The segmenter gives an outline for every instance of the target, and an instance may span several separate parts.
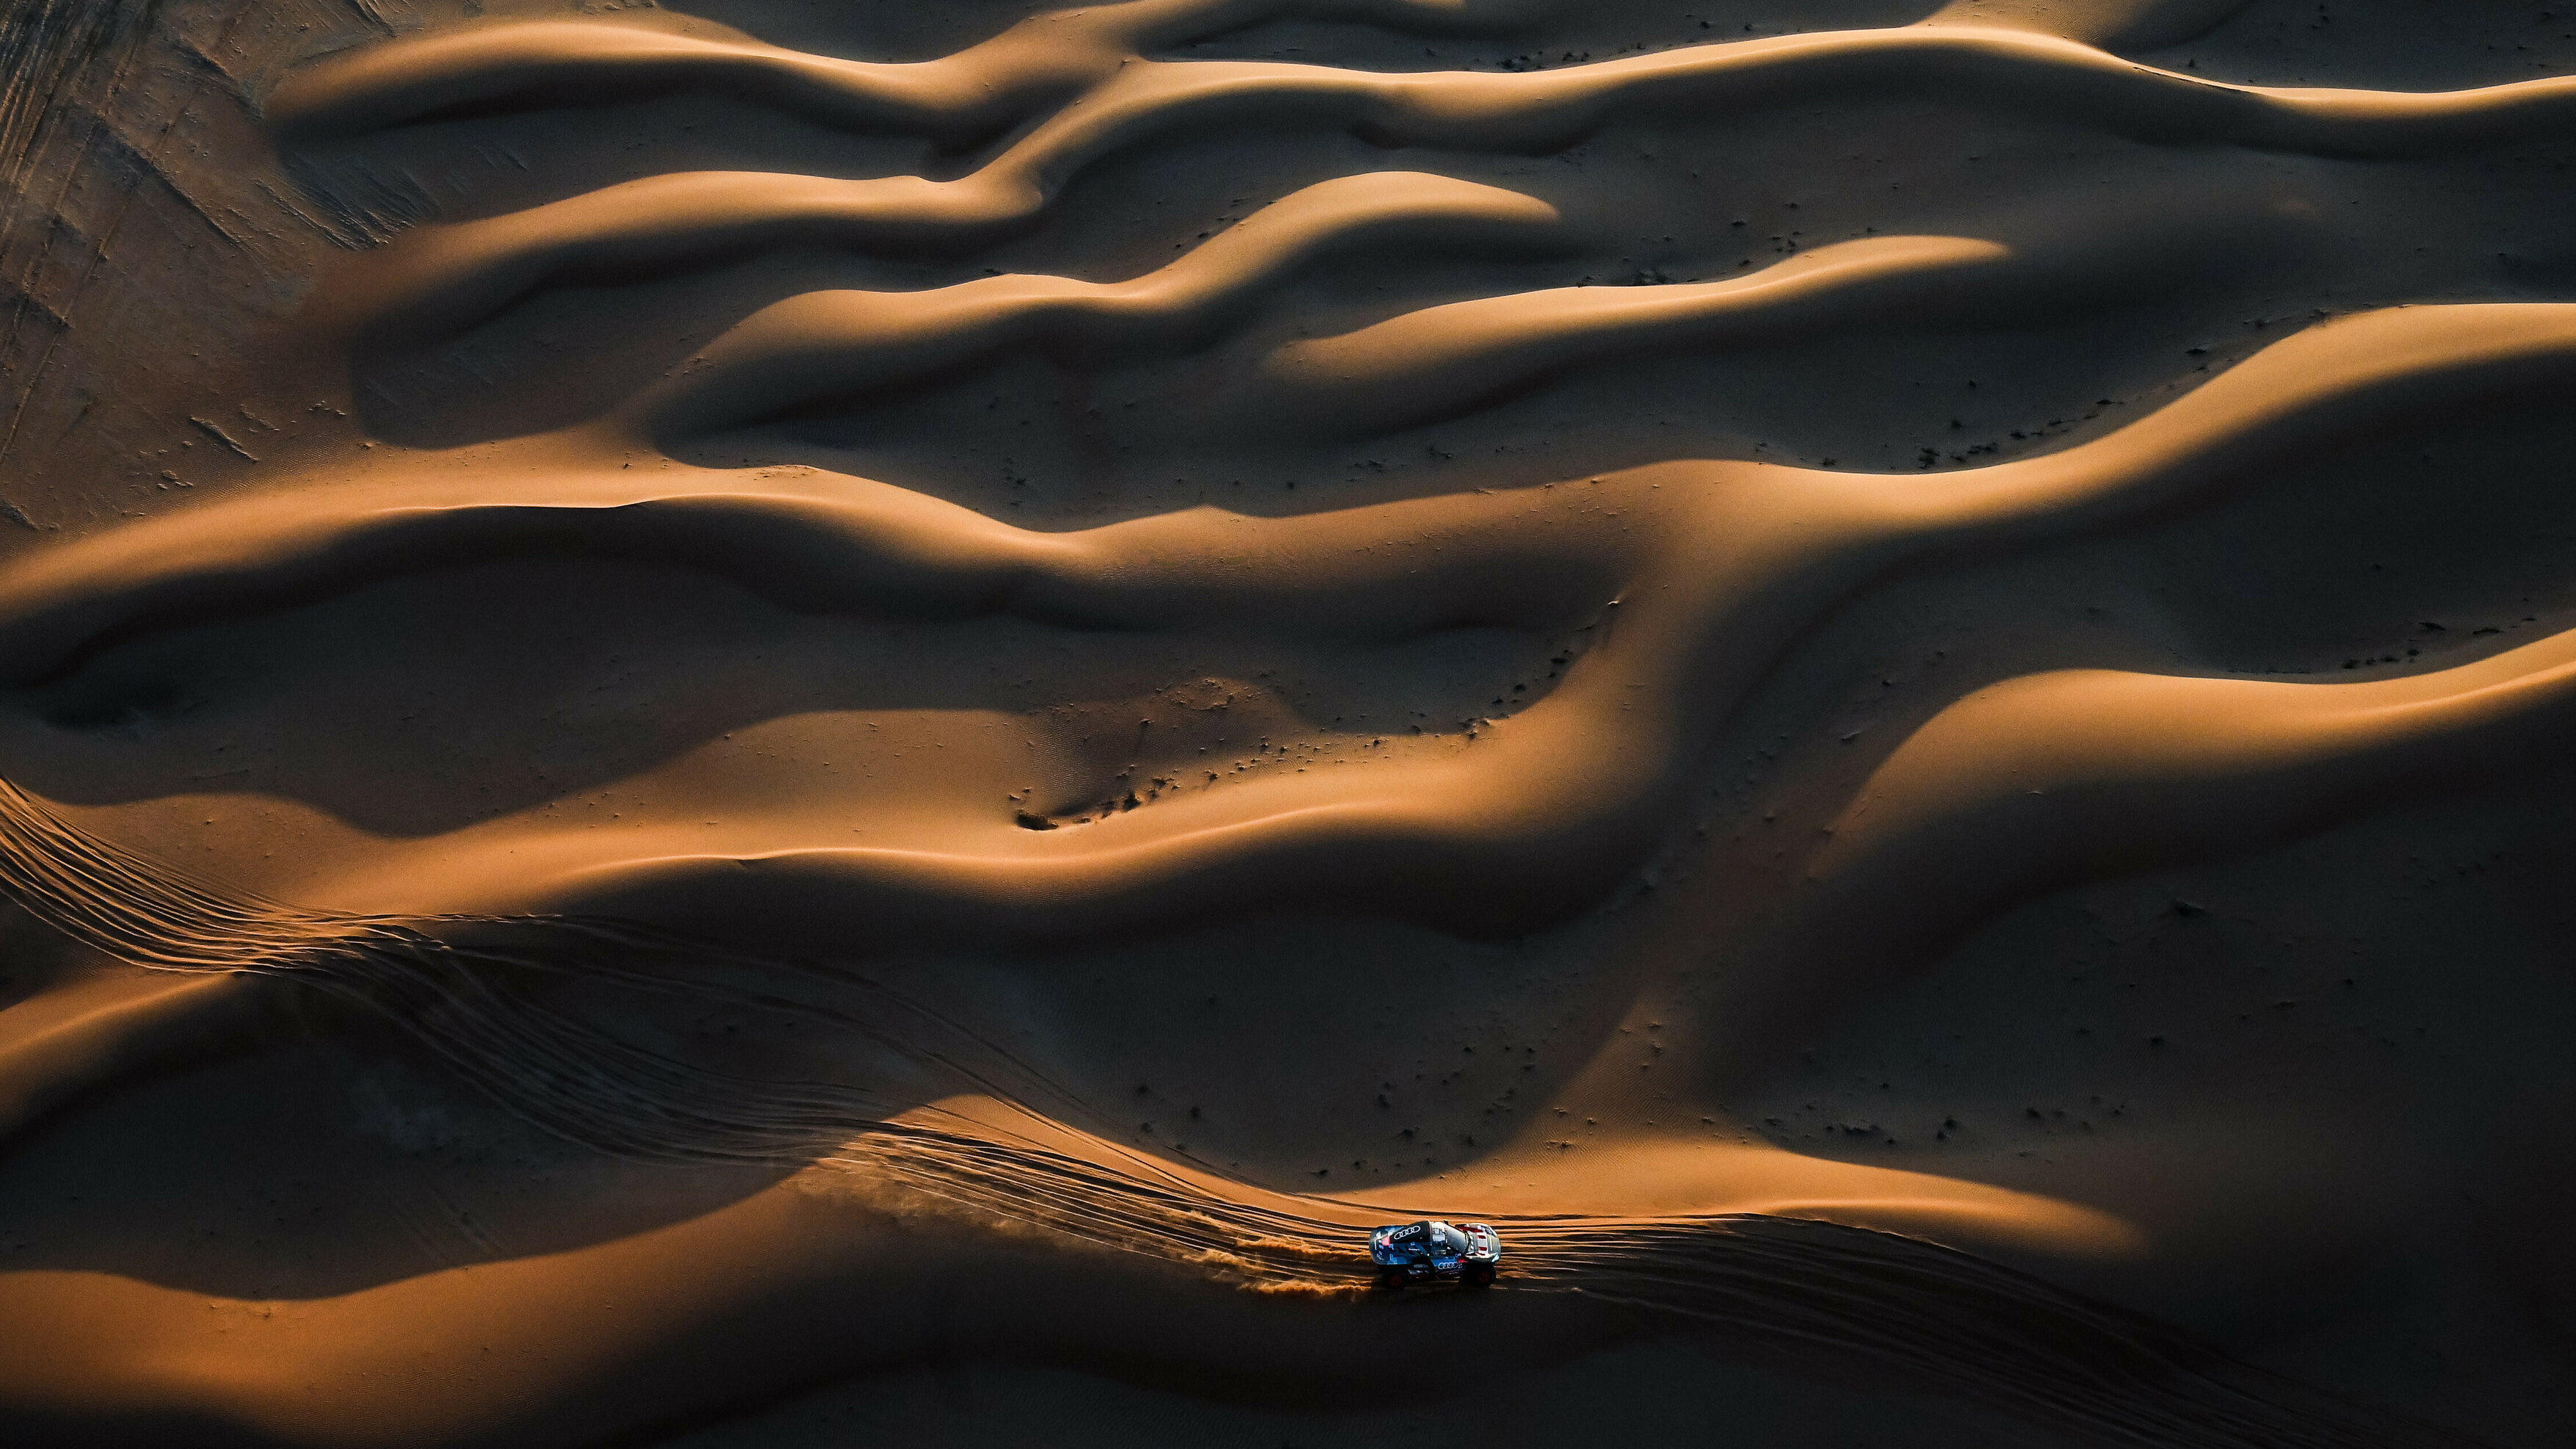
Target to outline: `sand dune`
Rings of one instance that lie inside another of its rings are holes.
[[[64,826],[15,793],[5,800],[14,880],[69,866],[58,899],[25,892],[25,904],[55,928],[141,965],[213,974],[144,1002],[87,1014],[19,1046],[0,1066],[63,1082],[135,1069],[138,1052],[182,1049],[162,1019],[189,1021],[188,1050],[222,1034],[206,1003],[239,993],[249,971],[305,981],[409,1021],[457,1067],[595,1148],[672,1160],[825,1151],[829,1170],[859,1174],[864,1194],[915,1194],[947,1211],[1205,1272],[1273,1297],[1358,1297],[1346,1257],[1356,1204],[1282,1202],[1095,1147],[1105,1161],[913,1122],[834,1142],[879,1102],[784,1082],[741,1083],[636,1052],[521,1004],[505,1005],[494,966],[636,978],[636,963],[662,955],[710,966],[709,951],[603,922],[321,919],[250,900],[229,901],[160,863],[130,859]],[[2444,1437],[2250,1371],[2188,1337],[1929,1242],[1785,1216],[1600,1217],[1501,1218],[1516,1244],[1515,1282],[1530,1293],[1570,1292],[1658,1319],[1696,1320],[1735,1349],[1792,1369],[1857,1361],[2085,1434],[2222,1444],[2447,1442]],[[23,1274],[21,1313],[118,1291]],[[479,926],[529,937],[521,955],[441,942],[430,930],[472,935]],[[87,1035],[116,1040],[102,1061],[65,1062],[62,1043]],[[722,1000],[728,984],[668,981],[659,988]],[[846,1029],[865,1025],[796,1004],[802,1015]],[[794,970],[788,963],[735,962],[736,970]],[[158,1311],[147,1299],[122,1310],[146,1320]]]
[[[1103,780],[1109,803],[994,800],[977,846],[949,819],[921,846],[811,848],[789,838],[718,856],[688,851],[686,827],[604,861],[589,833],[532,828],[485,846],[493,879],[461,875],[458,908],[587,909],[688,922],[779,920],[804,939],[1024,940],[1087,934],[1234,910],[1356,905],[1469,933],[1517,934],[1558,921],[1639,864],[1668,800],[1694,767],[1688,744],[1716,730],[1785,644],[1864,582],[1939,553],[2109,524],[2234,478],[2354,425],[2383,426],[2474,389],[2540,388],[2576,370],[2576,313],[2520,305],[2385,313],[2303,333],[2120,432],[2058,453],[1922,481],[1717,464],[1670,465],[1497,495],[1423,499],[1275,521],[1202,511],[1066,535],[1032,534],[887,488],[637,497],[633,483],[591,482],[561,504],[506,474],[491,502],[373,501],[336,490],[189,512],[51,555],[68,580],[22,570],[19,623],[0,627],[29,678],[151,624],[121,609],[186,618],[528,546],[641,555],[726,571],[788,604],[958,619],[999,612],[1058,627],[1175,631],[1234,614],[1259,626],[1393,639],[1464,621],[1553,632],[1599,626],[1579,657],[1565,656],[1501,718],[1350,743],[1323,776],[1161,765],[1138,809]],[[982,345],[1007,318],[1064,304],[1006,285],[994,302],[931,300],[894,324],[943,346]],[[696,389],[781,394],[768,360],[810,376],[815,364],[756,325],[746,376],[717,356]],[[2232,735],[2245,711],[2216,704],[2176,715]],[[2107,750],[2135,749],[2115,726]],[[2311,752],[2345,747],[2329,730]]]
[[[2508,5],[2410,23],[2256,0],[1830,0],[1697,11],[1471,0],[1145,0],[1081,9],[123,0],[0,18],[7,190],[0,596],[0,1311],[0,1434],[66,1443],[839,1443],[1004,1430],[994,1404],[895,1429],[907,1375],[1061,1376],[1064,1443],[1134,1442],[1137,1395],[1247,1443],[1526,1439],[1579,1403],[1646,1440],[2270,1446],[2558,1443],[2576,1411],[2558,1318],[2576,1268],[2546,1207],[2565,1172],[2564,762],[2576,666],[2561,398],[2576,372],[2563,192],[2576,33]],[[1491,1292],[1371,1293],[1360,1230],[1429,1212],[1499,1224],[1510,1255]],[[1729,1417],[1772,1394],[1807,1440]]]

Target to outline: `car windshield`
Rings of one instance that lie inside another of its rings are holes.
[[[1469,1240],[1466,1234],[1460,1230],[1444,1223],[1434,1223],[1432,1227],[1431,1235],[1433,1251],[1442,1255],[1466,1252],[1469,1246]]]

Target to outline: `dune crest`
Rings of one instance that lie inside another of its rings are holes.
[[[2250,8],[2251,0],[2087,0],[2083,3],[2067,3],[2063,0],[1951,0],[1922,22],[1927,25],[2015,25],[2086,41],[2112,50],[2161,48],[2200,38],[2225,21]]]

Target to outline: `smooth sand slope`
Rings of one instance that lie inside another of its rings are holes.
[[[2445,14],[2202,0],[1834,0],[1697,7],[1470,0],[1140,0],[1094,7],[29,0],[7,12],[0,519],[0,1439],[77,1444],[1430,1443],[2544,1445],[2576,1432],[2568,1253],[2550,1208],[2569,1175],[2568,807],[2576,804],[2576,518],[2564,401],[2576,387],[2576,25],[2513,3]],[[1498,1223],[1510,1256],[1488,1292],[1371,1293],[1360,1231],[1430,1212]]]

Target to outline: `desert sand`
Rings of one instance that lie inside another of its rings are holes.
[[[2494,0],[1132,0],[1083,8],[896,0],[5,0],[0,40],[0,1443],[164,1446],[1516,1445],[2550,1446],[2576,1439],[2576,1144],[2575,809],[2576,12]],[[1426,1215],[1495,1223],[1507,1254],[1491,1289],[1373,1290],[1364,1229]]]

